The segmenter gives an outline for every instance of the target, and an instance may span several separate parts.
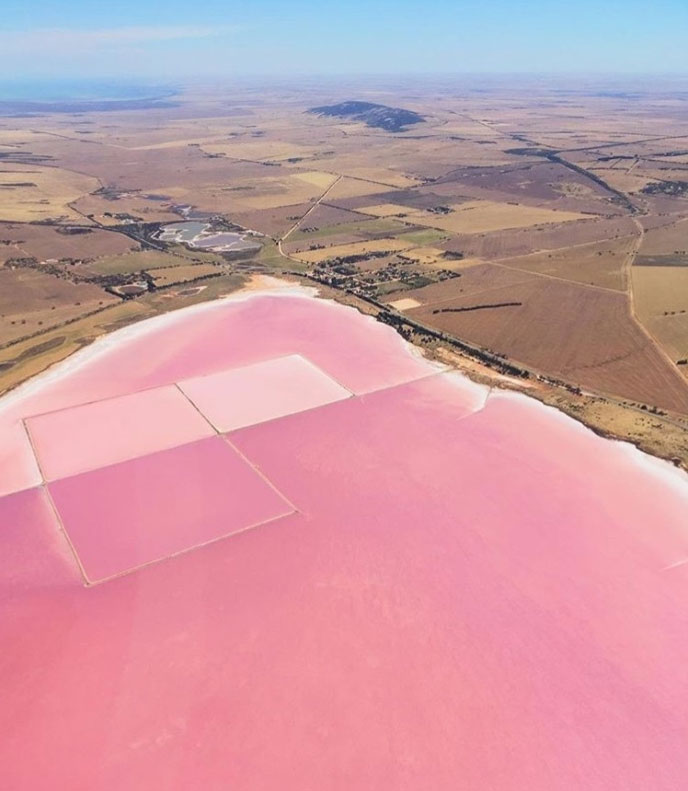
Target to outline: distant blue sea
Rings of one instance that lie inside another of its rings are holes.
[[[30,102],[131,100],[156,99],[168,97],[176,93],[175,87],[168,85],[156,85],[126,82],[67,80],[46,81],[28,80],[0,80],[0,101],[30,101]]]

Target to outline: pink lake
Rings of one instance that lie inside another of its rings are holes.
[[[688,786],[688,477],[622,444],[603,440],[566,417],[525,397],[483,388],[425,362],[389,328],[342,306],[289,291],[250,294],[170,315],[119,331],[0,401],[0,764],[3,787],[19,791],[58,787],[78,791],[237,789],[244,791],[327,790],[680,791]],[[35,447],[55,472],[45,486],[25,428],[47,412],[59,417],[42,425]],[[140,403],[129,395],[158,388],[176,393]],[[187,380],[201,381],[195,393],[183,391]]]

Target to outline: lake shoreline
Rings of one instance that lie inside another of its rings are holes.
[[[322,300],[346,309],[356,309],[349,304],[322,294],[322,289],[282,279],[261,277],[244,288],[218,299],[192,305],[139,321],[98,337],[90,344],[20,384],[0,397],[0,416],[15,409],[28,398],[57,382],[76,373],[90,362],[122,345],[143,337],[152,331],[159,332],[185,321],[192,315],[201,315],[223,309],[226,305],[245,302],[261,296],[282,297],[294,297]],[[449,360],[397,335],[407,354],[432,366],[437,370],[454,371],[472,385],[488,389],[487,401],[493,391],[518,400],[523,399],[545,409],[553,417],[571,420],[574,425],[603,439],[626,447],[626,452],[634,456],[637,463],[646,465],[649,472],[688,489],[688,475],[683,467],[671,459],[648,451],[638,442],[585,421],[581,416],[569,411],[560,404],[550,403],[542,397],[542,393],[533,388],[526,390],[517,380],[492,372],[491,376]]]

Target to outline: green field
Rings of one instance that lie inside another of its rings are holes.
[[[337,235],[356,234],[366,235],[389,234],[395,234],[403,232],[408,226],[396,220],[385,218],[379,218],[324,227],[307,233],[297,230],[288,236],[288,241],[292,242],[311,239],[315,240]],[[307,226],[307,220],[303,223]]]
[[[88,270],[96,274],[108,275],[119,274],[126,274],[143,271],[143,270],[187,264],[188,262],[164,252],[152,251],[139,251],[120,255],[103,257],[87,265]]]
[[[427,229],[405,233],[401,236],[404,240],[408,240],[419,246],[430,246],[449,239],[450,235],[442,231],[434,229]]]

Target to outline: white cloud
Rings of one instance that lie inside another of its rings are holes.
[[[236,28],[232,26],[205,26],[201,25],[177,26],[162,26],[139,26],[83,30],[69,29],[42,29],[30,31],[0,31],[0,50],[3,56],[18,54],[26,55],[33,53],[39,56],[48,52],[71,53],[76,54],[101,49],[126,49],[132,46],[157,42],[192,40],[214,37],[220,37],[234,32]]]

